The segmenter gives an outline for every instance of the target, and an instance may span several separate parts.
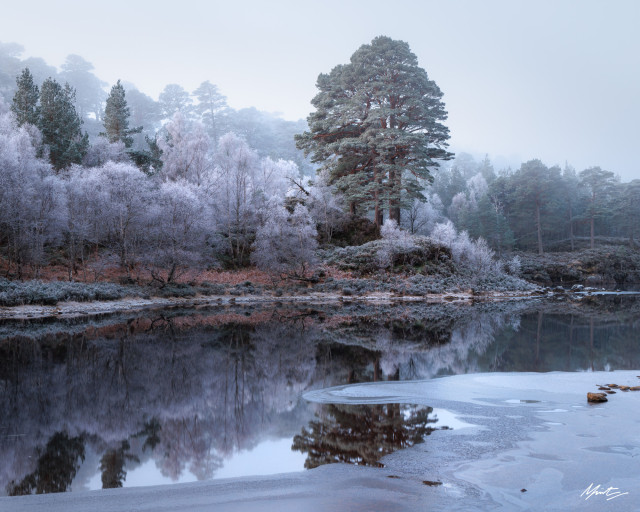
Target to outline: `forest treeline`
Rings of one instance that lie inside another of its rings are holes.
[[[640,218],[640,179],[624,184],[613,172],[594,167],[578,171],[567,164],[562,168],[531,159],[516,169],[494,169],[488,157],[480,161],[462,152],[457,157],[445,150],[448,132],[441,92],[418,65],[406,43],[380,37],[354,53],[351,66],[337,66],[329,75],[320,75],[314,113],[304,122],[292,123],[254,109],[232,110],[216,86],[207,81],[190,94],[177,84],[167,85],[157,101],[125,83],[117,82],[108,91],[83,58],[70,54],[59,73],[40,59],[20,59],[21,47],[3,44],[0,50],[0,161],[0,245],[6,276],[23,278],[27,267],[36,278],[47,264],[66,265],[71,280],[81,272],[97,278],[105,267],[118,264],[126,273],[143,265],[158,282],[174,281],[187,267],[241,268],[252,263],[271,271],[302,273],[317,260],[317,246],[362,242],[363,221],[369,222],[371,237],[379,236],[387,218],[412,235],[447,234],[446,240],[459,240],[457,233],[484,241],[482,256],[490,248],[506,261],[513,250],[537,251],[572,250],[602,242],[635,244],[635,230]],[[375,69],[363,75],[361,71],[375,54],[393,56],[394,62],[378,64],[390,68],[401,63],[386,86]],[[371,86],[365,114],[340,125],[364,85]],[[403,73],[408,76],[408,90],[394,89]]]
[[[635,236],[640,222],[640,179],[624,183],[614,173],[596,166],[578,171],[566,163],[563,168],[546,165],[538,159],[523,163],[518,169],[503,169],[496,172],[488,158],[479,161],[461,152],[449,168],[437,174],[427,203],[416,203],[411,211],[410,228],[421,230],[421,211],[433,216],[446,215],[458,229],[465,230],[473,237],[484,237],[493,249],[500,253],[514,250],[537,251],[540,255],[545,251],[574,250],[604,243],[628,244],[636,248]]]

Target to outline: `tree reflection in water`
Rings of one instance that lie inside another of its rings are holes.
[[[249,451],[265,439],[295,438],[299,450],[310,455],[306,466],[341,460],[374,465],[386,452],[418,442],[432,427],[427,413],[390,405],[366,407],[325,406],[311,423],[312,410],[300,397],[303,390],[359,382],[432,378],[437,375],[493,371],[529,371],[631,369],[640,366],[640,346],[637,342],[640,299],[612,296],[574,303],[538,302],[482,303],[475,306],[450,304],[350,304],[319,306],[300,305],[155,311],[66,320],[0,321],[0,493],[18,494],[70,490],[88,488],[99,465],[105,487],[126,485],[126,474],[151,461],[163,476],[178,480],[188,472],[197,479],[211,479],[230,456]],[[93,466],[78,468],[85,455]]]
[[[83,437],[70,437],[65,433],[59,432],[54,434],[48,442],[44,450],[38,459],[35,471],[27,475],[19,482],[11,481],[7,486],[7,494],[11,496],[25,495],[34,493],[39,494],[65,492],[71,484],[85,456],[85,447]]]
[[[117,488],[122,487],[127,473],[124,468],[127,461],[132,461],[139,462],[139,458],[130,452],[130,443],[125,439],[118,448],[109,450],[101,457],[99,469],[101,470],[102,489],[113,488]]]
[[[308,453],[304,468],[311,469],[321,465],[339,462],[365,466],[384,467],[378,460],[391,452],[423,442],[426,436],[436,429],[429,425],[438,422],[437,418],[428,418],[434,409],[428,407],[399,404],[360,405],[327,404],[322,406],[317,419],[310,422],[308,428],[303,427],[301,433],[293,438],[292,450]]]

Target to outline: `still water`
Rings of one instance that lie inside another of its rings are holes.
[[[485,372],[525,372],[618,370],[640,368],[640,302],[636,297],[611,295],[577,302],[537,301],[467,305],[445,304],[400,304],[372,305],[349,303],[320,306],[257,306],[162,310],[69,320],[7,321],[0,324],[0,493],[13,495],[146,485],[295,471],[337,461],[381,467],[380,458],[398,449],[428,442],[432,431],[459,427],[449,412],[422,405],[391,403],[372,405],[309,403],[300,397],[305,391],[352,383],[430,379],[446,375]]]

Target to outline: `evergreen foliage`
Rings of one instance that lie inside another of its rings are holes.
[[[40,97],[41,113],[38,126],[42,134],[44,144],[48,147],[51,164],[57,170],[64,169],[75,163],[80,163],[88,148],[88,134],[83,135],[81,130],[82,122],[76,111],[74,104],[75,100],[75,91],[67,84],[63,87],[55,80],[49,77],[42,85]]]
[[[114,143],[119,141],[123,142],[127,149],[131,148],[133,141],[131,135],[142,131],[142,126],[131,129],[129,129],[129,123],[130,111],[127,105],[126,97],[124,88],[119,81],[112,88],[106,102],[104,117],[105,135],[110,143]]]
[[[226,97],[219,92],[218,87],[207,80],[200,85],[193,93],[198,102],[194,109],[205,127],[209,136],[215,143],[223,133],[221,120],[228,108],[226,101]]]
[[[317,110],[308,117],[309,131],[297,136],[297,146],[313,156],[312,161],[322,163],[329,170],[331,181],[345,195],[353,214],[357,205],[373,210],[377,226],[382,225],[382,211],[387,210],[391,219],[400,221],[400,209],[414,198],[423,198],[421,182],[431,180],[430,169],[438,167],[438,160],[446,160],[453,156],[446,150],[449,131],[442,123],[447,117],[440,89],[418,65],[416,56],[411,52],[407,43],[380,36],[354,53],[349,64],[336,66],[329,74],[320,74],[317,83],[319,92],[311,102]]]
[[[15,116],[19,127],[26,123],[37,125],[38,123],[40,111],[38,104],[40,94],[38,86],[34,83],[33,76],[28,68],[25,68],[20,75],[16,78],[17,89],[12,101],[11,109]]]

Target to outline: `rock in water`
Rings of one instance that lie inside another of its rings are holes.
[[[587,398],[588,402],[607,402],[608,400],[606,396],[606,393],[593,393],[589,392],[588,394],[587,392]]]

